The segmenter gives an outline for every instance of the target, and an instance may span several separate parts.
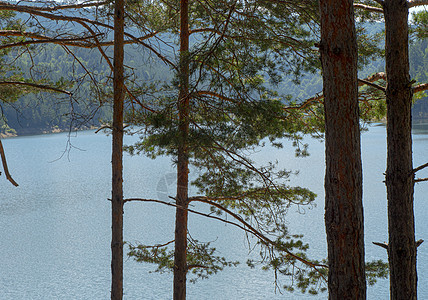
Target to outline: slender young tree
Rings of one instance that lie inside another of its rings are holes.
[[[278,138],[294,138],[299,128],[287,120],[287,114],[277,96],[266,86],[264,77],[269,77],[274,84],[280,80],[279,72],[290,66],[291,72],[300,71],[304,64],[300,60],[306,53],[301,49],[310,49],[308,27],[301,26],[305,18],[297,14],[298,8],[288,4],[269,1],[179,1],[159,1],[158,6],[146,9],[158,11],[167,8],[171,11],[165,13],[172,25],[170,34],[179,34],[180,49],[178,66],[174,68],[176,79],[169,85],[174,91],[160,90],[152,100],[158,112],[147,116],[144,112],[132,111],[130,121],[144,127],[144,138],[128,149],[133,153],[145,152],[152,157],[161,154],[172,155],[177,166],[177,195],[173,197],[175,204],[153,199],[131,198],[124,201],[152,201],[176,207],[175,239],[162,245],[131,247],[130,255],[141,261],[154,262],[160,264],[158,270],[172,269],[174,273],[174,299],[184,299],[186,294],[186,275],[191,272],[203,278],[233,264],[213,255],[214,250],[207,244],[195,242],[189,235],[187,221],[189,212],[203,214],[188,208],[190,202],[200,202],[210,205],[212,210],[220,214],[225,213],[233,217],[235,221],[228,221],[256,237],[269,255],[269,259],[264,260],[274,271],[289,274],[290,267],[299,265],[299,272],[293,273],[303,291],[317,285],[324,274],[324,267],[316,262],[309,262],[303,252],[308,247],[301,242],[300,237],[289,234],[284,219],[286,208],[292,204],[301,205],[312,201],[314,195],[305,189],[290,187],[285,184],[290,173],[283,170],[276,170],[274,163],[257,167],[245,153],[264,143],[261,139],[268,137],[273,141]],[[199,171],[193,183],[202,195],[189,197],[188,192],[190,163]],[[314,272],[316,279],[306,280],[305,267],[319,269]],[[175,244],[174,251],[167,251],[167,245]],[[174,23],[180,23],[180,28],[174,28]],[[300,251],[297,256],[292,250]],[[204,214],[208,217],[220,218]]]
[[[357,73],[357,43],[354,23],[353,0],[320,0],[321,40],[319,46],[322,64],[325,123],[326,162],[325,185],[325,220],[328,250],[328,285],[329,299],[366,299],[366,282],[365,277],[364,254],[363,210],[362,201],[362,172],[360,142]]]
[[[123,297],[123,203],[123,122],[124,100],[124,66],[123,62],[124,58],[124,0],[115,0],[114,21],[114,67],[113,90],[114,94],[113,111],[113,121],[112,125],[113,129],[112,148],[112,232],[111,251],[112,255],[111,260],[111,273],[112,277],[111,286],[111,300],[121,300]]]
[[[189,159],[188,148],[189,122],[190,103],[189,94],[189,13],[189,0],[180,0],[180,35],[179,80],[178,111],[178,125],[179,141],[177,156],[177,189],[176,202],[178,206],[176,210],[174,268],[174,279],[173,300],[182,300],[186,299],[186,281],[188,271],[187,260],[188,204],[189,206],[188,194],[189,176]]]

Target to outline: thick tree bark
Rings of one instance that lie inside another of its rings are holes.
[[[180,0],[181,11],[180,38],[180,55],[179,80],[180,84],[179,89],[178,105],[179,121],[179,137],[177,173],[177,195],[176,200],[178,207],[176,211],[175,240],[174,273],[174,281],[173,300],[182,300],[186,299],[187,258],[187,237],[188,215],[187,206],[188,208],[188,165],[189,161],[188,156],[189,113],[190,102],[189,95],[189,35],[188,12],[189,0]]]
[[[328,249],[328,264],[329,268],[328,281],[329,299],[366,299],[366,286],[364,262],[364,243],[363,220],[362,191],[362,172],[360,142],[357,77],[357,47],[352,0],[320,0],[321,22],[321,38],[320,49],[323,73],[323,84],[326,137],[325,215]]]
[[[386,63],[387,85],[386,93],[387,105],[387,164],[386,179],[388,206],[388,226],[389,236],[388,251],[390,271],[390,299],[404,299],[409,300],[417,298],[417,282],[416,259],[415,232],[413,204],[413,198],[414,180],[412,160],[411,116],[412,94],[409,71],[408,36],[408,11],[407,0],[385,0],[384,5],[386,36]]]
[[[118,300],[123,298],[123,173],[123,165],[122,161],[123,157],[123,118],[124,96],[124,69],[123,65],[124,51],[124,0],[115,0],[114,27],[114,74],[113,85],[114,93],[113,116],[112,160],[112,236],[111,247],[112,253],[111,270],[112,274],[111,295],[111,299]]]

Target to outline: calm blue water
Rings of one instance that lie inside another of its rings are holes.
[[[88,131],[70,137],[72,148],[67,147],[67,134],[56,134],[8,139],[3,141],[11,173],[21,187],[15,188],[0,175],[0,299],[109,299],[110,287],[110,203],[106,200],[110,195],[110,166],[111,138]],[[254,154],[254,159],[261,162],[276,158],[284,168],[300,170],[299,176],[292,178],[291,183],[308,187],[318,194],[317,207],[301,210],[292,207],[288,215],[289,225],[293,233],[303,233],[311,246],[310,254],[318,258],[325,257],[326,249],[323,215],[324,144],[309,138],[311,156],[307,158],[295,158],[293,148],[288,144],[282,151],[268,148]],[[382,181],[386,163],[386,146],[385,127],[372,127],[362,137],[364,169],[364,195],[367,260],[387,258],[385,249],[372,245],[372,241],[387,242],[387,221],[385,187]],[[244,264],[235,268],[230,268],[210,278],[188,286],[188,299],[326,299],[326,294],[318,297],[295,294],[275,294],[273,273],[248,269]],[[169,159],[161,158],[154,161],[143,157],[132,157],[125,155],[125,197],[161,198],[174,193],[174,169]],[[125,240],[152,244],[173,240],[173,209],[155,204],[130,203],[125,206]],[[125,299],[171,299],[172,274],[149,273],[153,266],[126,260],[124,279]],[[245,236],[233,227],[192,215],[190,219],[190,229],[193,237],[202,241],[214,241],[219,253],[233,260],[246,261],[248,250]],[[427,203],[428,183],[416,184],[415,194],[416,232],[418,238],[428,239]],[[428,241],[420,246],[418,254],[419,298],[428,300]],[[428,161],[428,130],[417,130],[414,135],[414,166],[420,165]],[[368,288],[368,299],[388,299],[388,280],[383,280],[374,287]],[[428,170],[424,170],[419,177],[428,177]],[[280,282],[285,283],[287,278],[280,278]]]

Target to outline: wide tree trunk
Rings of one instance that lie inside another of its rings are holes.
[[[124,69],[123,65],[124,51],[124,0],[115,0],[114,27],[114,73],[113,86],[114,92],[113,115],[112,161],[112,234],[111,249],[112,253],[111,268],[112,277],[111,290],[111,299],[118,300],[123,298],[123,173],[123,165],[122,161],[123,157],[123,118],[124,96]]]
[[[174,274],[174,281],[173,300],[182,300],[186,299],[187,258],[187,249],[188,203],[188,165],[189,161],[188,156],[189,113],[190,106],[189,91],[189,35],[188,12],[189,0],[181,0],[180,5],[181,9],[180,40],[180,48],[179,83],[178,111],[179,115],[179,139],[177,163],[177,190],[176,203],[178,206],[176,210],[175,239]]]
[[[387,162],[386,181],[388,205],[388,224],[389,236],[388,251],[390,271],[390,299],[402,299],[411,300],[417,298],[417,280],[415,234],[413,203],[414,178],[412,160],[411,114],[412,94],[409,71],[408,34],[408,11],[407,0],[385,0],[384,5],[386,36],[386,62],[387,84],[386,94],[387,104]]]
[[[328,248],[328,283],[329,299],[366,299],[366,286],[364,262],[364,243],[363,220],[362,191],[362,172],[360,142],[357,75],[357,47],[352,0],[320,0],[321,22],[321,40],[320,47],[323,75],[323,85],[325,117],[326,168],[325,179],[325,220]]]

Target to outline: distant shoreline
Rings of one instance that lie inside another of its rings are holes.
[[[17,132],[10,132],[0,133],[0,139],[4,139],[16,137],[29,136],[48,134],[54,133],[58,133],[70,131],[70,128],[66,128],[62,129],[57,127],[56,128],[46,129],[24,129]],[[428,118],[414,118],[412,122],[412,126],[419,126],[428,125]],[[72,132],[88,130],[92,130],[100,128],[103,125],[97,126],[92,125],[90,126],[83,126],[79,128],[74,128],[71,130]],[[374,120],[370,123],[374,124],[375,123],[386,125],[387,122],[385,118],[380,120]]]
[[[17,132],[10,132],[0,133],[0,138],[3,139],[12,138],[14,137],[31,136],[47,134],[58,133],[66,132],[70,131],[70,128],[66,128],[62,129],[57,127],[56,128],[46,129],[47,128],[41,129],[27,129],[21,130]],[[83,126],[79,128],[73,128],[72,127],[71,132],[90,130],[99,128],[99,126]]]

